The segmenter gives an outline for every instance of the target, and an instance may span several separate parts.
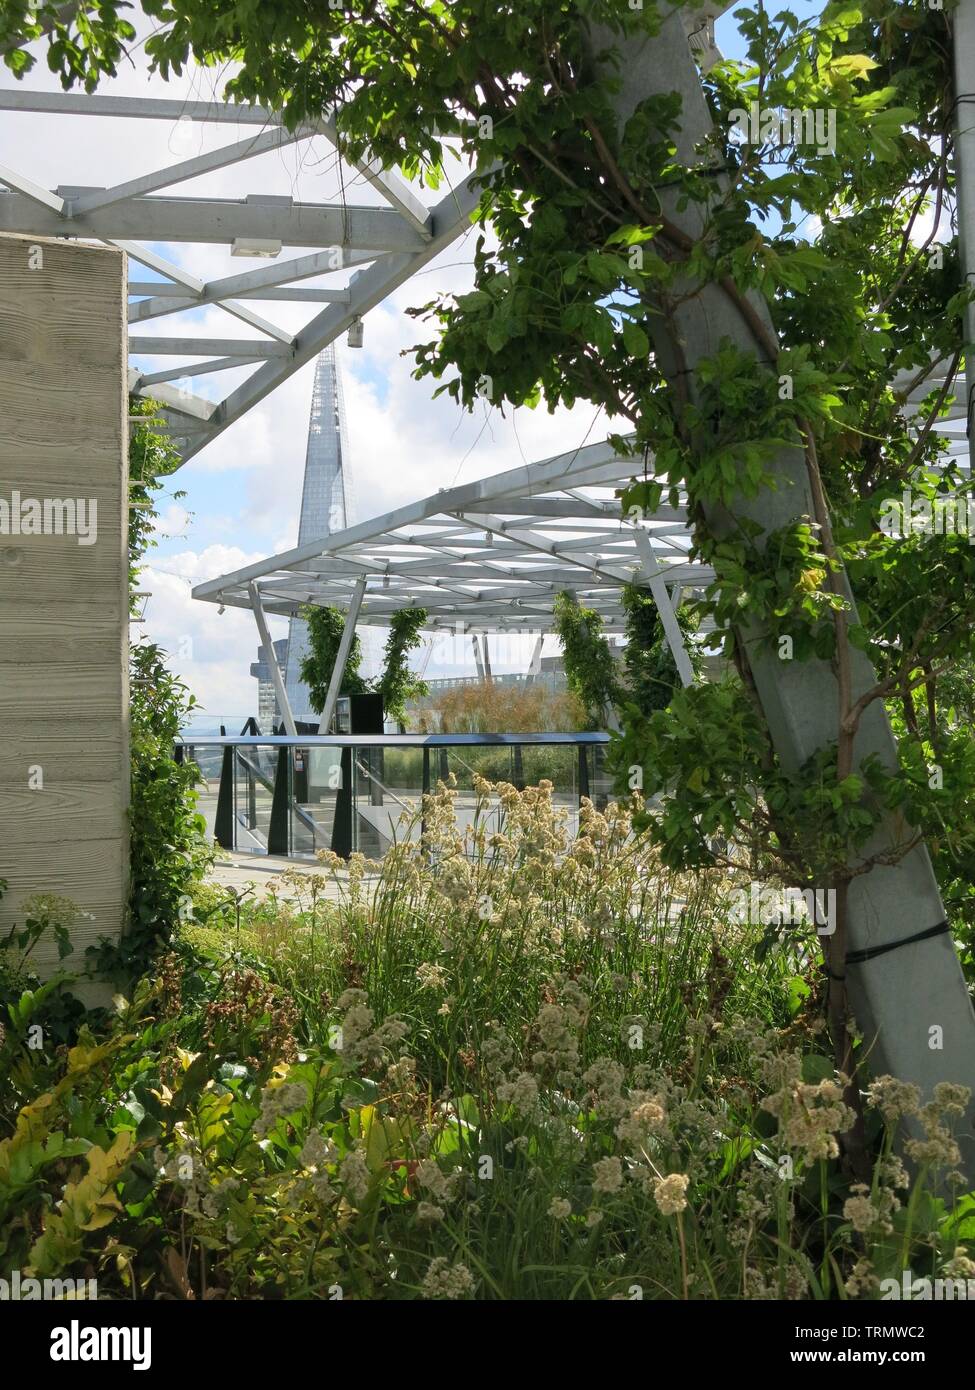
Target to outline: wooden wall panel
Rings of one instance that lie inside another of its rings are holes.
[[[56,893],[72,900],[80,911],[70,931],[79,951],[102,936],[117,937],[124,923],[128,861],[127,514],[126,257],[114,248],[0,234],[0,876],[10,884],[0,904],[0,934],[23,919],[22,902],[33,893]],[[16,535],[5,523],[3,508],[17,491],[23,499],[83,498],[97,500],[97,532],[93,544],[78,544],[78,535]],[[51,948],[38,961],[49,966],[56,958]]]

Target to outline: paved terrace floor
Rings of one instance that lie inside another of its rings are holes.
[[[347,873],[340,870],[335,874],[324,870],[314,861],[295,860],[280,856],[253,854],[221,850],[206,878],[206,882],[240,892],[250,884],[255,884],[255,892],[251,900],[266,898],[272,890],[281,900],[296,898],[295,888],[281,878],[287,869],[295,869],[309,874],[319,872],[326,878],[325,896],[332,900],[340,900],[340,883],[347,883]],[[366,886],[375,881],[376,875],[367,875],[364,880]]]

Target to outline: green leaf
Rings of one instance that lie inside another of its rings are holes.
[[[624,345],[628,353],[634,358],[646,358],[650,351],[650,344],[648,336],[642,327],[629,318],[624,318],[622,322],[622,333]]]

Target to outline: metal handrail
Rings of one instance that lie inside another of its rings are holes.
[[[500,734],[468,734],[340,735],[196,736],[189,732],[180,735],[177,746],[192,747],[261,746],[307,748],[321,747],[404,748],[408,747],[429,748],[475,746],[553,745],[576,746],[604,745],[610,743],[610,735],[602,732]]]
[[[354,769],[406,811],[411,806],[383,783],[357,754],[373,750],[418,749],[423,755],[422,789],[424,796],[430,789],[430,752],[454,749],[454,757],[468,772],[475,772],[455,750],[469,748],[511,748],[515,754],[516,781],[522,748],[562,747],[575,749],[578,756],[577,783],[579,802],[590,795],[587,749],[608,746],[611,737],[603,732],[463,734],[284,734],[196,735],[187,729],[175,743],[175,756],[178,762],[202,749],[221,749],[223,757],[214,831],[219,844],[229,849],[237,846],[237,781],[233,774],[234,765],[242,767],[252,789],[258,782],[272,792],[271,818],[267,836],[268,853],[292,853],[292,830],[297,822],[312,833],[314,845],[322,828],[316,817],[302,807],[292,786],[292,752],[320,749],[340,754],[349,787],[337,792],[332,831],[332,848],[346,858],[353,850],[362,813],[355,803],[354,779],[348,776]],[[278,768],[273,781],[248,753],[258,749],[276,750]],[[381,840],[389,838],[380,828],[367,821]]]
[[[364,764],[359,759],[355,759],[355,763],[358,770],[370,780],[374,782],[385,795],[387,795],[405,810],[410,811],[416,809],[412,807],[389,788]]]

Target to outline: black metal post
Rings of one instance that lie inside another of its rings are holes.
[[[215,839],[221,847],[231,850],[235,849],[234,802],[234,758],[235,750],[232,745],[226,745],[223,750],[222,764],[215,819]]]
[[[578,747],[578,768],[579,800],[581,808],[582,798],[590,798],[590,788],[587,745],[580,743]]]
[[[336,854],[347,860],[353,851],[353,748],[344,746],[341,751],[341,782],[336,794],[331,847]]]
[[[278,752],[267,843],[268,854],[288,855],[291,851],[290,822],[291,789],[289,785],[291,766],[291,749],[287,747],[279,747]]]

